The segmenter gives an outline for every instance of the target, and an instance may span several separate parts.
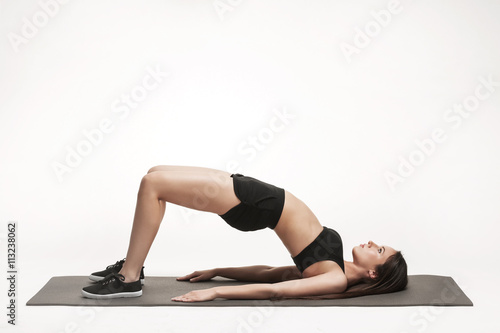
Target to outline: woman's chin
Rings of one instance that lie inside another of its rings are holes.
[[[361,250],[361,247],[359,246],[355,246],[354,248],[353,246],[352,253],[353,258],[356,257],[356,253]]]

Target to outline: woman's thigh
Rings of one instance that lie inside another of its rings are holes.
[[[201,172],[199,173],[208,172],[225,172],[220,170],[210,168],[193,166],[188,166],[166,165],[159,165],[153,167],[148,170],[148,173],[159,171],[169,171],[190,172]]]
[[[233,187],[233,179],[228,172],[214,169],[198,167],[168,166],[159,166],[151,169],[143,178],[143,183],[141,183],[141,188],[150,188],[155,192],[159,199],[185,207],[198,210],[211,212],[222,215],[241,201],[235,195]]]

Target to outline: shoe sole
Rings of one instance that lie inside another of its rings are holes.
[[[118,298],[137,297],[142,296],[142,290],[134,292],[125,292],[113,294],[106,294],[102,295],[98,294],[92,294],[82,290],[81,292],[84,297],[95,299],[109,299]]]
[[[89,278],[91,280],[95,282],[96,282],[100,281],[104,279],[104,277],[92,275],[90,275]],[[141,285],[145,285],[144,284],[145,279],[141,279]]]

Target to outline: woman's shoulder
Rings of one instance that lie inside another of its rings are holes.
[[[348,285],[348,281],[346,275],[342,272],[334,272],[336,273],[332,274],[332,277],[335,287],[336,290],[334,292],[338,293],[342,293],[343,292],[347,289]]]
[[[315,267],[311,267],[311,270],[307,269],[303,272],[303,279],[312,278],[316,276],[322,276],[327,278],[325,281],[335,290],[331,293],[340,293],[346,290],[348,285],[347,277],[341,267],[337,263],[330,261],[322,261],[315,264],[314,263]]]
[[[348,281],[346,276],[340,266],[337,265],[331,269],[326,273],[324,273],[330,275],[331,282],[334,287],[334,289],[333,293],[341,293],[345,291],[347,289],[348,285]]]

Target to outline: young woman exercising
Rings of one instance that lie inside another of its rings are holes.
[[[143,264],[161,223],[167,202],[202,211],[216,213],[231,226],[242,231],[252,231],[267,228],[274,230],[289,252],[295,264],[291,266],[275,267],[261,265],[196,271],[177,280],[195,282],[209,280],[217,275],[242,281],[263,283],[234,286],[222,286],[194,291],[172,298],[173,301],[189,302],[208,301],[216,298],[237,299],[331,298],[341,298],[400,291],[407,285],[407,265],[401,253],[388,246],[380,246],[370,241],[352,248],[353,261],[344,261],[341,236],[334,230],[322,225],[306,204],[289,192],[251,177],[208,168],[177,166],[157,166],[150,169],[141,181],[128,251],[125,259],[109,266],[103,271],[92,273],[90,279],[99,282],[82,289],[82,296],[92,298],[141,297],[144,275]]]

